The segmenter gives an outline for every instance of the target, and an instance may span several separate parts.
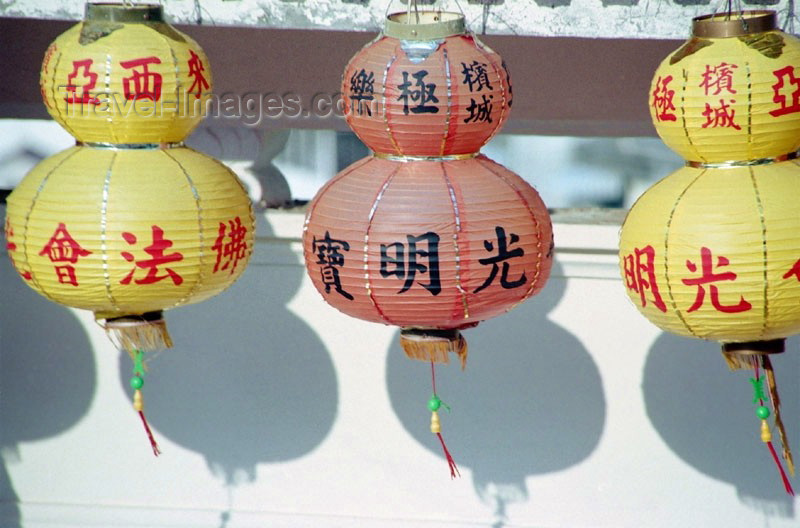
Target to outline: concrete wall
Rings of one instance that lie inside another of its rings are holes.
[[[511,312],[464,333],[470,344],[469,364],[463,373],[455,364],[438,369],[437,389],[453,411],[442,415],[444,435],[463,476],[451,481],[437,442],[428,430],[429,366],[405,358],[397,343],[397,329],[348,318],[326,305],[305,276],[299,252],[302,213],[272,212],[259,218],[257,252],[241,281],[211,301],[166,313],[176,347],[152,360],[145,393],[148,415],[164,454],[154,458],[129,399],[130,360],[115,350],[90,315],[50,303],[27,288],[0,254],[0,525],[4,528],[124,528],[427,527],[434,526],[596,528],[701,526],[707,528],[748,526],[797,527],[797,502],[786,495],[758,431],[747,373],[729,373],[715,344],[664,335],[642,318],[626,298],[616,267],[617,217],[556,218],[557,266],[544,292]],[[790,439],[800,443],[800,358],[797,339],[791,339],[788,352],[774,359]]]

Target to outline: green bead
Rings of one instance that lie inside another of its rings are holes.
[[[442,403],[440,399],[436,396],[434,394],[428,402],[428,406],[429,410],[433,411],[437,411],[440,407]]]
[[[761,419],[767,419],[770,415],[771,414],[769,409],[765,406],[759,406],[756,411],[757,416]]]
[[[133,389],[137,390],[141,389],[144,383],[143,377],[139,376],[133,376],[130,380],[130,384]]]

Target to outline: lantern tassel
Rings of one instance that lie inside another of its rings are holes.
[[[753,402],[759,405],[756,413],[761,419],[761,439],[767,446],[777,467],[785,489],[789,495],[794,496],[794,491],[772,443],[772,436],[767,419],[772,413],[764,404],[763,381],[760,374],[759,356],[751,356],[751,364],[754,371],[755,377],[750,380],[753,386],[754,392]],[[776,425],[780,423],[779,430],[782,436],[782,441],[785,441],[785,433],[782,429],[782,423],[779,416],[779,402],[775,385],[771,362],[764,354],[761,358],[761,365],[766,370],[770,389],[770,397],[774,411]],[[789,469],[793,474],[793,462],[788,447],[785,443],[783,455]],[[769,378],[771,372],[773,377],[770,382]]]
[[[153,452],[156,457],[162,454],[160,450],[153,433],[148,423],[144,413],[141,391],[137,390],[134,394],[134,407],[137,411],[141,420],[150,443]]]
[[[138,413],[142,422],[149,440],[152,449],[155,456],[161,454],[160,450],[150,427],[145,416],[144,411],[143,397],[141,389],[144,384],[144,375],[145,371],[144,358],[144,351],[135,348],[131,353],[134,362],[133,371],[133,375],[130,381],[131,386],[134,390],[133,407]]]
[[[441,433],[436,433],[441,445],[449,466],[451,476],[451,480],[457,477],[456,476],[460,477],[460,473],[453,458],[447,448]]]
[[[766,374],[767,383],[773,410],[774,421],[775,425],[778,430],[782,448],[782,454],[783,458],[786,462],[790,475],[794,476],[795,472],[792,454],[788,442],[788,438],[781,418],[780,409],[780,400],[773,368],[769,356],[763,355],[761,358],[762,366]]]
[[[435,369],[435,364],[431,360],[431,372],[432,378],[433,394],[431,398],[428,402],[428,408],[432,411],[430,428],[432,433],[436,435],[440,442],[450,470],[451,479],[461,475],[452,456],[447,448],[441,433],[441,426],[438,411],[443,405],[446,410],[450,410],[449,406],[441,401],[436,392]]]
[[[784,487],[786,491],[789,495],[794,496],[794,492],[790,482],[781,464],[775,449],[772,442],[766,442],[767,445],[778,469],[783,482]]]

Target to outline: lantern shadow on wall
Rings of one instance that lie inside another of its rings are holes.
[[[471,353],[467,370],[461,371],[456,363],[437,369],[437,387],[442,399],[452,407],[451,413],[443,413],[442,421],[448,432],[448,445],[461,468],[472,468],[474,487],[483,500],[495,508],[496,526],[503,526],[506,503],[528,499],[525,477],[563,470],[587,458],[597,446],[604,427],[606,410],[605,398],[599,371],[588,352],[575,336],[548,319],[547,315],[559,302],[564,294],[566,282],[556,263],[550,281],[541,293],[499,318],[486,321],[468,332]],[[435,438],[425,427],[425,399],[430,392],[429,364],[407,361],[396,338],[388,353],[387,382],[393,409],[411,435],[420,443],[440,457],[442,452]]]
[[[794,518],[793,498],[785,493],[781,486],[776,486],[777,471],[758,436],[753,434],[752,392],[746,382],[753,372],[721,372],[719,356],[714,343],[662,333],[651,349],[645,365],[642,388],[649,419],[669,448],[687,463],[707,475],[734,485],[742,502],[763,511],[766,515]],[[799,338],[790,338],[785,353],[773,356],[783,411],[788,418],[800,415],[800,387],[791,381],[800,375]],[[800,438],[797,420],[789,419],[785,423],[789,440]]]
[[[45,439],[66,431],[82,419],[89,407],[95,391],[96,367],[89,339],[79,321],[68,309],[31,294],[27,286],[15,276],[16,272],[7,258],[1,258],[0,263],[0,281],[2,285],[3,301],[0,305],[0,450],[0,522],[4,528],[21,528],[17,503],[18,499],[5,465],[19,461],[18,445],[23,442]],[[5,248],[5,239],[0,235],[0,244]]]
[[[270,262],[294,262],[297,258],[288,245],[277,243],[256,248],[255,260],[228,294],[171,314],[175,348],[160,354],[152,363],[148,416],[154,429],[174,442],[203,455],[211,470],[231,486],[243,480],[254,480],[256,464],[292,460],[313,451],[328,435],[336,416],[338,401],[338,388],[333,364],[323,342],[305,322],[285,307],[300,286],[304,272],[298,265],[263,265],[258,262],[259,249],[269,256]],[[126,389],[130,375],[127,355],[120,354],[120,383]],[[263,217],[258,217],[258,233],[268,238],[273,232]]]

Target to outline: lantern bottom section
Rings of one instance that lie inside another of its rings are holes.
[[[752,358],[755,356],[780,353],[784,352],[786,338],[779,339],[743,342],[722,343],[722,354],[731,370],[747,369],[752,368]]]
[[[136,351],[146,352],[166,349],[172,347],[172,342],[161,310],[137,315],[130,315],[121,317],[107,318],[102,325],[109,337],[118,349],[127,351],[132,354]],[[102,314],[95,314],[98,319],[103,319]]]
[[[456,353],[459,357],[462,369],[466,366],[468,350],[467,343],[458,329],[427,329],[409,327],[401,329],[400,343],[408,358],[424,361],[447,364],[449,363],[449,353]]]

